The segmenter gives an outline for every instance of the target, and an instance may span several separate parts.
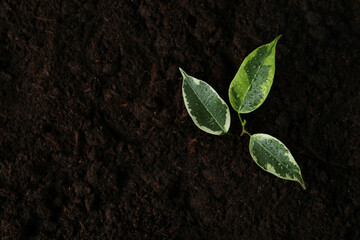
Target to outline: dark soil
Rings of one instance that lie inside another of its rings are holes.
[[[359,1],[208,1],[93,1],[15,1],[3,0],[0,4],[0,239],[360,239],[360,58],[360,14]],[[227,102],[228,87],[243,59],[255,48],[271,41],[282,32],[276,55],[277,68],[273,87],[265,103],[255,112],[245,115],[250,133],[263,132],[277,137],[288,146],[300,166],[308,189],[304,191],[298,183],[279,179],[263,171],[252,161],[248,151],[248,136],[240,137],[241,126],[232,110],[231,136],[215,136],[204,133],[193,124],[184,107],[181,92],[182,79],[178,67],[212,85]]]

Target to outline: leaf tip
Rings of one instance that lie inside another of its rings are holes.
[[[272,41],[276,44],[278,41],[282,36],[282,34],[280,34],[280,35],[276,37],[276,38]]]
[[[306,187],[304,182],[302,178],[301,181],[298,181],[304,190],[306,190]]]
[[[184,79],[185,79],[187,75],[183,69],[179,67],[179,71],[180,71]]]

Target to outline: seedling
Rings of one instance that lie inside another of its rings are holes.
[[[275,73],[275,55],[276,45],[281,36],[280,35],[271,42],[259,47],[249,54],[242,63],[230,85],[229,90],[229,96],[230,104],[237,113],[242,127],[242,135],[247,134],[250,138],[249,149],[252,159],[264,170],[280,178],[299,182],[304,189],[306,189],[301,173],[300,169],[294,158],[286,146],[279,140],[267,134],[259,133],[255,134],[251,134],[245,129],[246,121],[241,118],[240,114],[250,113],[260,107],[268,95],[272,85]],[[205,132],[215,135],[220,135],[228,133],[231,118],[229,108],[226,103],[210,85],[203,81],[188,75],[180,68],[180,71],[183,77],[182,93],[186,108],[195,125]]]

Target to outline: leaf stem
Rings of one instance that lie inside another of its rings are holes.
[[[243,134],[247,134],[250,138],[251,136],[251,135],[245,128],[246,122],[245,118],[243,121],[240,115],[240,113],[238,113],[238,116],[242,126],[242,132],[240,136],[245,135]]]
[[[241,123],[243,127],[245,126],[246,122],[245,118],[244,121],[242,119],[240,115],[240,113],[238,113],[238,116]]]

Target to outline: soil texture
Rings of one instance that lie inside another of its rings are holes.
[[[57,1],[18,1],[2,0],[0,4],[0,239],[305,239],[360,239],[360,57],[360,4],[358,0],[340,1],[249,1],[189,1],[154,1],[150,0],[96,1],[71,0]],[[252,160],[248,150],[249,137],[241,136],[241,125],[232,109],[231,135],[215,136],[204,133],[194,125],[185,108],[181,92],[182,78],[178,68],[184,69],[188,74],[208,82],[228,103],[228,87],[243,59],[255,48],[271,41],[280,34],[284,35],[277,44],[275,80],[268,98],[258,110],[244,116],[250,133],[267,133],[281,140],[291,151],[301,169],[307,188],[305,192],[297,182],[281,180],[261,170]]]

